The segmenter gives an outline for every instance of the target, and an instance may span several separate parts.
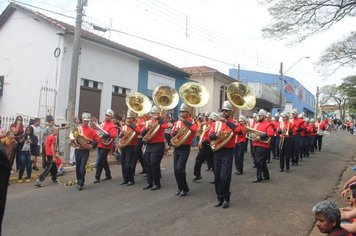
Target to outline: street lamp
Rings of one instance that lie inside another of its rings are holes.
[[[282,110],[282,92],[283,80],[283,76],[291,70],[295,65],[301,61],[301,60],[310,58],[309,56],[306,56],[299,58],[297,61],[284,72],[283,71],[283,62],[280,63],[280,69],[279,71],[280,75],[279,77],[280,81],[280,85],[279,108],[279,112],[283,111]]]

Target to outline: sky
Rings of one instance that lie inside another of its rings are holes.
[[[267,73],[278,74],[282,62],[284,74],[296,79],[311,92],[315,94],[317,86],[322,86],[332,84],[340,84],[345,77],[356,74],[356,71],[349,68],[342,68],[332,75],[326,70],[320,71],[314,66],[325,48],[352,30],[352,18],[345,19],[326,32],[319,34],[308,39],[303,42],[290,45],[287,41],[279,41],[263,38],[261,29],[268,24],[271,19],[266,7],[258,5],[256,0],[132,0],[89,0],[85,9],[85,15],[82,29],[92,30],[92,24],[114,30],[105,32],[93,31],[101,36],[129,47],[142,51],[179,67],[202,66],[208,66],[228,75],[229,69],[239,67],[244,70],[252,70]],[[17,1],[70,16],[75,17],[77,0],[22,0]],[[74,25],[74,19],[50,13],[39,9],[32,9]],[[0,0],[0,13],[9,4],[9,0]]]

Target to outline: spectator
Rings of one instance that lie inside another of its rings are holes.
[[[64,175],[65,169],[64,169],[62,161],[60,157],[56,156],[54,161],[56,165],[57,171],[57,176],[61,176]]]
[[[171,132],[173,125],[169,116],[168,115],[165,119],[165,121],[168,125],[168,128],[166,128],[164,134],[166,142],[166,143],[169,147],[171,144],[170,142],[171,138]]]
[[[0,116],[0,139],[4,138],[5,136],[6,138],[6,132],[4,127],[2,127],[2,121]]]
[[[315,215],[315,217],[316,225],[321,233],[325,233],[329,236],[338,236],[343,235],[348,236],[352,236],[353,235],[340,226],[341,215],[338,207],[335,203],[328,200],[324,200],[315,205],[312,210]]]
[[[22,183],[23,182],[22,177],[26,166],[26,170],[27,176],[25,180],[26,183],[29,183],[31,180],[32,163],[31,158],[31,150],[37,147],[38,141],[37,137],[34,134],[33,128],[32,126],[28,126],[25,131],[25,135],[19,140],[18,145],[21,151],[20,160],[21,158],[21,167],[19,171],[18,179],[18,183]]]
[[[10,175],[11,168],[11,164],[8,159],[3,146],[1,142],[0,143],[0,234],[1,236],[2,228],[2,222],[5,210],[6,200],[7,195],[8,183]]]
[[[15,141],[18,142],[23,135],[24,133],[24,129],[23,120],[22,116],[17,116],[14,123],[11,124],[10,129],[11,131],[14,135]],[[16,147],[14,160],[16,160],[16,170],[19,171],[21,164],[20,157],[22,145],[21,144],[21,148],[19,143],[17,143]],[[11,163],[13,166],[13,162]]]
[[[73,166],[76,164],[75,161],[75,147],[71,146],[70,149],[70,155],[69,164]],[[81,121],[79,117],[75,117],[74,119],[74,123],[75,121],[73,128],[72,126],[72,130],[79,126],[81,123]]]
[[[42,136],[43,134],[42,129],[40,126],[40,122],[41,122],[40,118],[35,118],[34,121],[35,122],[31,125],[34,131],[34,135],[37,137],[38,141],[38,142],[35,148],[31,149],[31,154],[33,157],[33,166],[32,168],[37,171],[39,170],[37,166],[37,161],[38,155],[39,157],[41,152]]]
[[[16,145],[16,142],[14,138],[14,134],[10,131],[7,131],[6,134],[6,136],[0,140],[4,147],[6,153],[7,155],[8,160],[9,158],[10,163],[12,163],[14,158]]]

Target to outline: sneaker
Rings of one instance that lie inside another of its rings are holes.
[[[43,185],[42,186],[42,181],[38,180],[35,181],[37,182],[33,185],[36,187],[42,187]]]
[[[58,181],[56,180],[52,180],[51,183],[58,183]]]
[[[18,183],[23,183],[23,180],[22,179],[18,179]]]
[[[39,168],[37,166],[33,166],[32,169],[36,171],[39,171]]]
[[[26,183],[30,183],[31,181],[32,180],[28,178],[26,179],[25,180]]]

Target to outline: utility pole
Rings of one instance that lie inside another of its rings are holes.
[[[77,11],[75,28],[73,44],[72,58],[71,67],[71,71],[69,85],[68,103],[66,115],[66,119],[69,124],[73,124],[75,115],[77,85],[78,69],[80,50],[81,29],[83,12],[84,5],[87,5],[87,0],[78,0],[77,5]],[[64,157],[65,161],[69,162],[69,143],[65,141]],[[71,128],[66,129],[66,137],[69,137],[69,135]]]
[[[279,69],[280,77],[279,75],[280,83],[280,87],[279,102],[279,113],[283,112],[282,111],[282,94],[283,78],[283,62],[281,62],[280,65],[280,71]]]
[[[319,86],[317,86],[316,99],[316,105],[315,112],[316,110],[315,115],[315,119],[317,119],[319,111],[319,97],[320,93],[319,90]]]

